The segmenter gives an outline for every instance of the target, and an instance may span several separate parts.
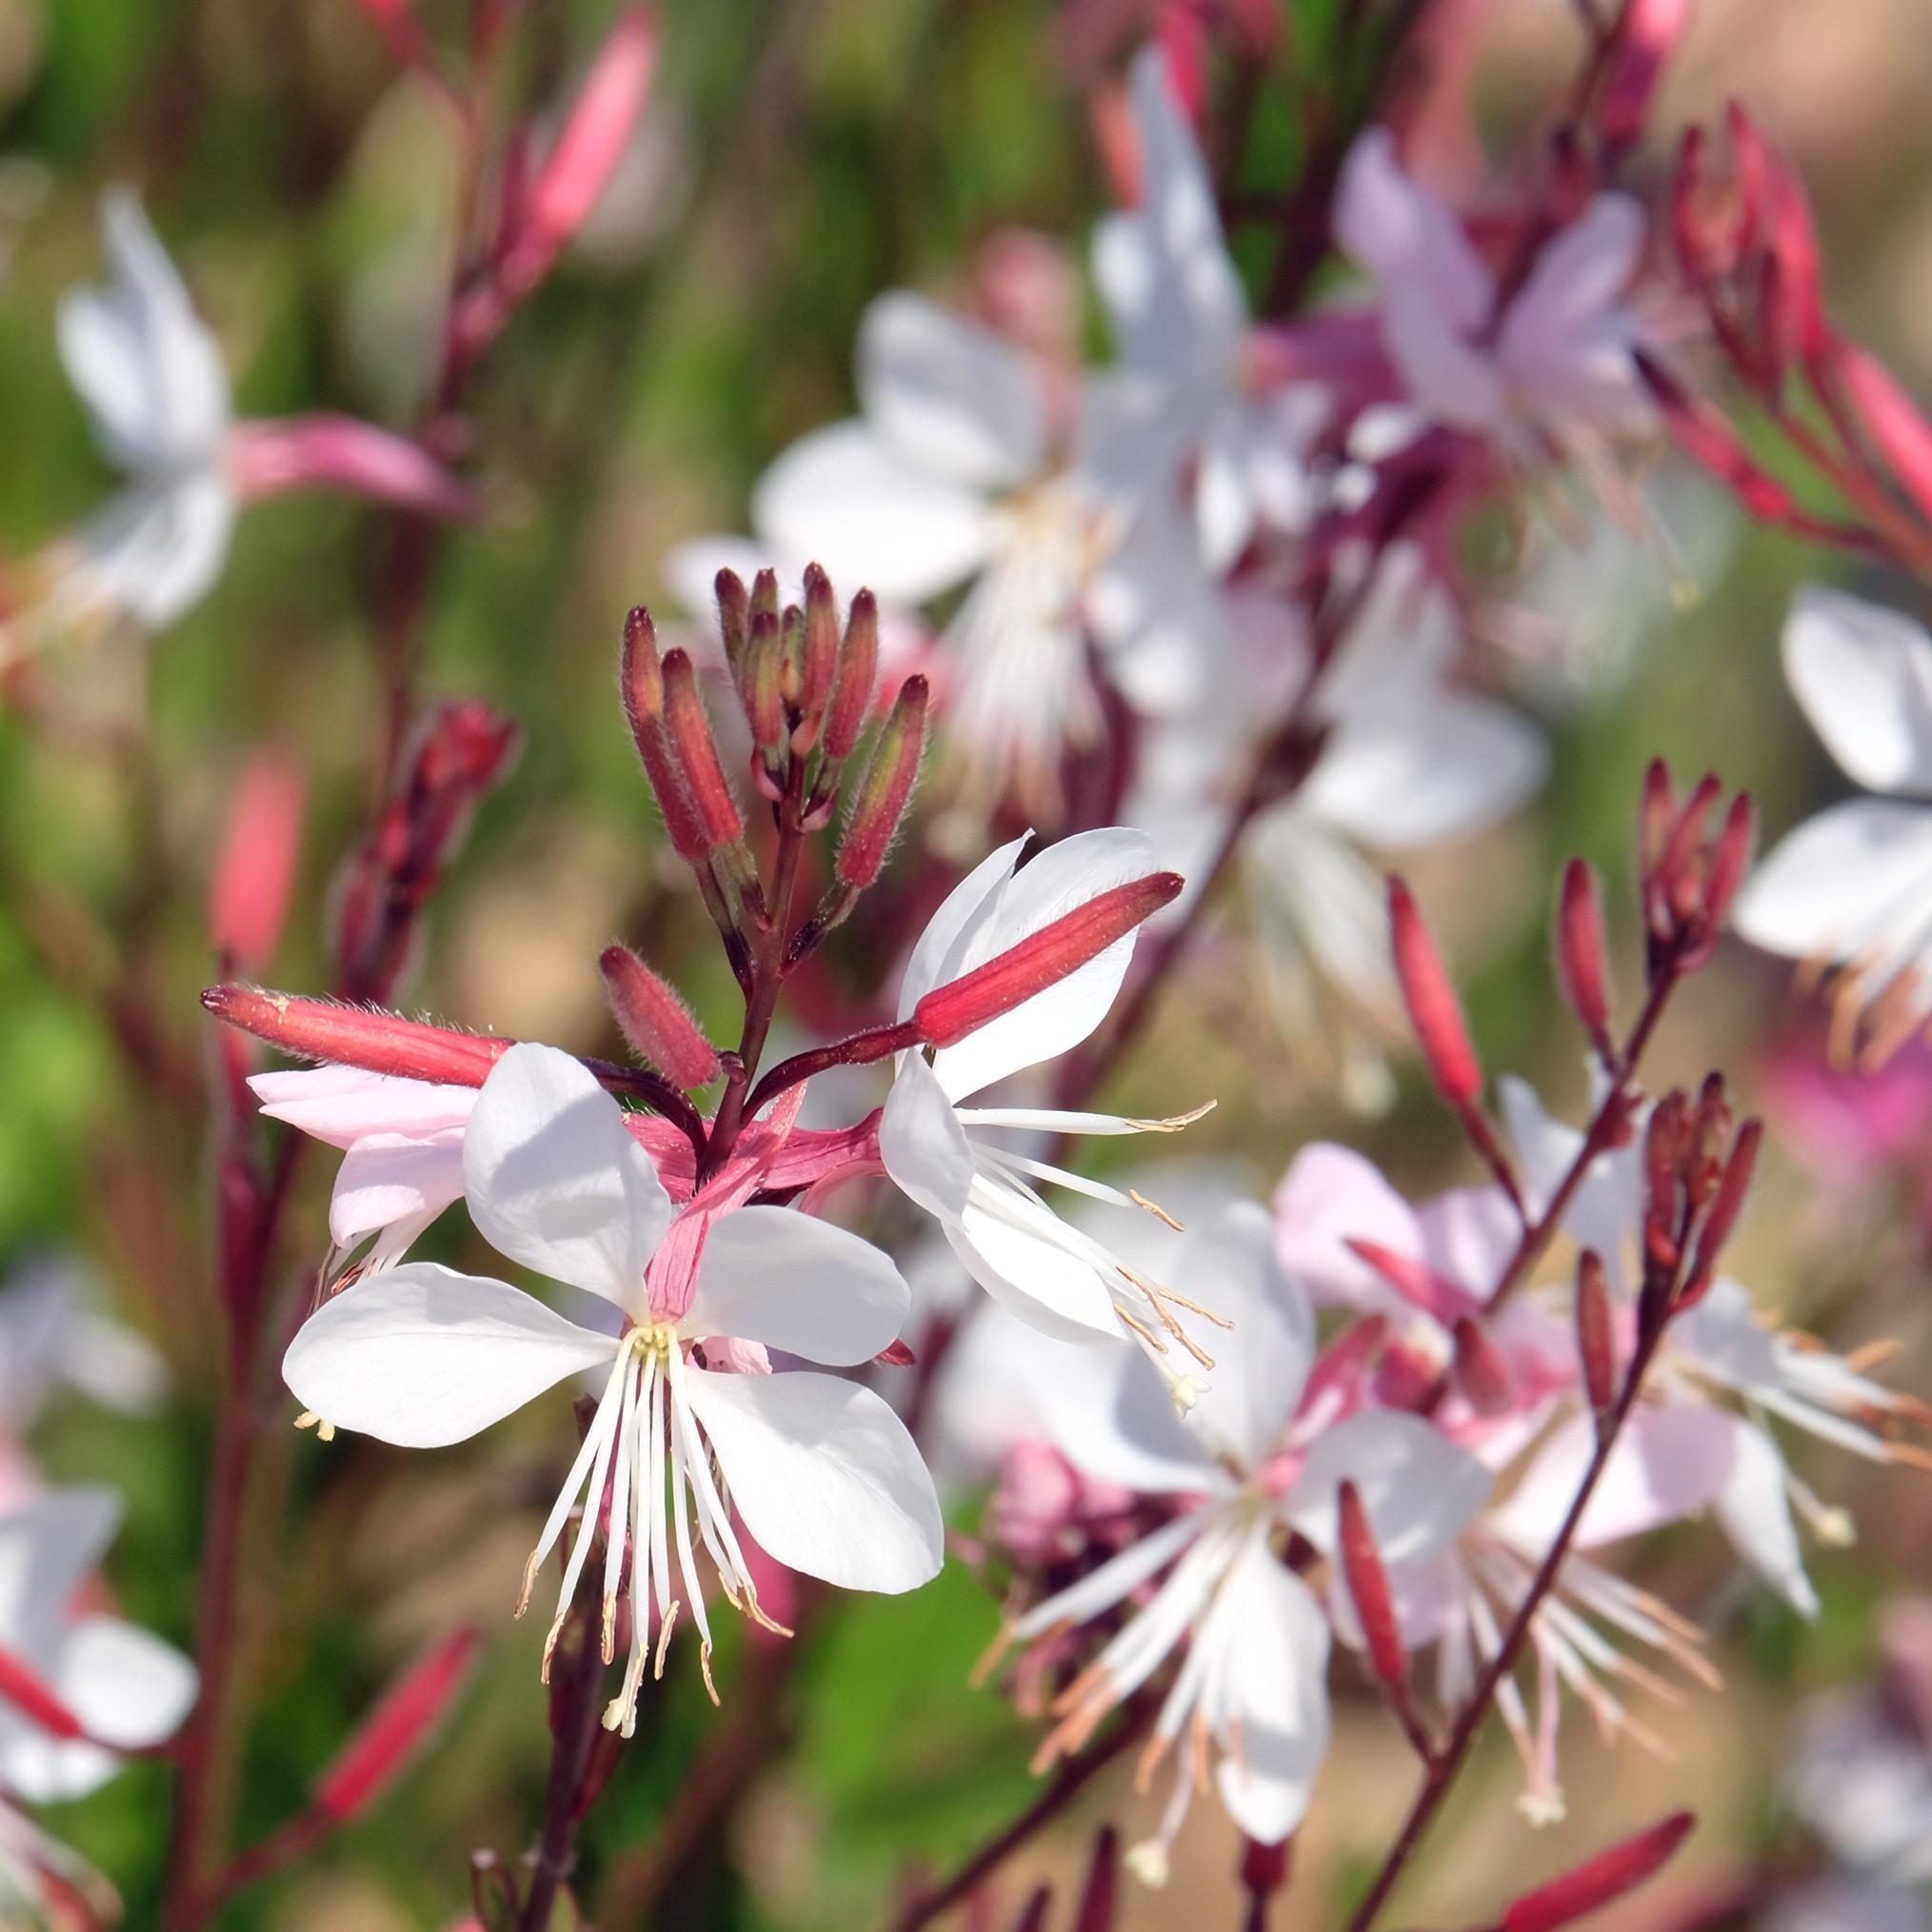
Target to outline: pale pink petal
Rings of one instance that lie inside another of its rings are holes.
[[[1932,792],[1932,640],[1922,627],[1902,614],[1837,590],[1810,585],[1798,594],[1782,636],[1786,676],[1810,723],[1841,767],[1858,783],[1877,791]]]

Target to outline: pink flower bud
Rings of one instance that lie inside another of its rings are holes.
[[[1592,868],[1581,858],[1572,858],[1564,871],[1559,906],[1556,950],[1560,976],[1566,996],[1593,1043],[1607,1056],[1609,1009],[1606,947],[1599,886]]]
[[[627,947],[613,945],[601,955],[600,966],[610,1006],[627,1042],[638,1055],[666,1074],[675,1085],[687,1088],[703,1086],[719,1076],[720,1066],[717,1049],[705,1038],[679,994]]]
[[[1579,1256],[1575,1295],[1575,1314],[1580,1364],[1587,1400],[1600,1420],[1608,1414],[1616,1399],[1617,1367],[1613,1318],[1604,1266],[1599,1254],[1586,1248]]]
[[[1721,928],[1750,866],[1756,837],[1756,811],[1748,793],[1735,795],[1711,854],[1704,888],[1703,914],[1713,935]]]
[[[1513,1902],[1504,1912],[1500,1932],[1558,1932],[1635,1889],[1666,1864],[1695,1823],[1694,1814],[1682,1811],[1623,1842]]]
[[[453,476],[420,445],[347,415],[320,412],[237,425],[229,443],[229,465],[242,498],[255,499],[304,489],[334,490],[451,522],[475,522],[485,513],[485,499],[476,488]]]
[[[749,595],[742,580],[735,572],[726,568],[718,571],[714,580],[714,591],[720,634],[727,662],[736,673],[748,638],[749,613]]]
[[[378,1010],[227,984],[203,992],[202,1004],[215,1018],[295,1055],[393,1076],[446,1085],[481,1086],[497,1060],[515,1042],[503,1038],[486,1038]]]
[[[1184,882],[1176,873],[1158,873],[1102,892],[958,980],[931,991],[917,1003],[911,1019],[922,1041],[938,1048],[949,1046],[1064,979],[1098,956],[1178,895]]]
[[[743,836],[743,824],[735,799],[722,770],[711,731],[687,653],[675,648],[663,659],[665,727],[708,850],[735,843]]]
[[[776,750],[786,743],[787,729],[783,691],[784,649],[779,623],[767,613],[760,612],[751,621],[748,642],[743,655],[743,703],[754,743],[761,750]]]
[[[1475,1297],[1423,1261],[1364,1239],[1346,1236],[1344,1244],[1380,1275],[1397,1292],[1444,1326],[1453,1326],[1457,1320],[1477,1310],[1480,1305]]]
[[[86,1734],[84,1725],[59,1696],[30,1664],[10,1651],[0,1649],[0,1703],[10,1704],[40,1728],[55,1738],[69,1742],[82,1739]]]
[[[1393,957],[1403,998],[1427,1069],[1443,1099],[1459,1113],[1472,1107],[1482,1089],[1482,1074],[1457,994],[1408,887],[1393,874],[1387,883]]]
[[[1762,1122],[1751,1118],[1738,1131],[1714,1199],[1703,1223],[1691,1273],[1682,1301],[1687,1305],[1703,1297],[1714,1278],[1718,1260],[1742,1213],[1754,1175],[1762,1140]]]
[[[210,934],[217,956],[246,970],[259,970],[272,957],[283,932],[298,865],[305,816],[305,781],[299,769],[276,752],[263,751],[250,760],[237,789],[214,875],[210,907]]]
[[[554,149],[529,193],[527,227],[552,256],[580,228],[595,207],[630,141],[644,109],[656,58],[656,23],[649,10],[635,5],[621,12],[588,73]]]
[[[1688,28],[1691,10],[1690,0],[1634,0],[1622,10],[1608,57],[1598,119],[1605,142],[1620,149],[1635,141],[1643,131],[1661,72]]]
[[[819,716],[832,694],[840,652],[840,637],[834,590],[826,571],[816,564],[807,565],[803,578],[806,599],[802,682],[800,709],[807,721]]]
[[[856,796],[836,854],[835,870],[840,883],[856,890],[869,886],[877,878],[910,801],[924,753],[928,686],[922,675],[906,680],[875,747],[869,767]]]
[[[471,1671],[480,1643],[480,1632],[466,1626],[441,1641],[394,1681],[317,1786],[316,1808],[338,1822],[346,1822],[364,1810],[403,1769],[460,1694]]]
[[[1370,1664],[1378,1680],[1391,1689],[1407,1683],[1409,1662],[1402,1638],[1386,1573],[1364,1505],[1353,1481],[1344,1481],[1338,1492],[1341,1555],[1344,1576],[1364,1635]]]
[[[621,679],[626,713],[640,758],[658,803],[674,850],[689,864],[704,860],[710,847],[665,728],[665,686],[652,620],[647,610],[638,606],[627,613],[624,634]]]
[[[876,601],[871,591],[864,588],[854,597],[839,654],[835,682],[824,733],[827,756],[839,761],[849,755],[869,719],[877,678],[879,652],[879,624]]]
[[[1659,868],[1676,814],[1674,785],[1667,764],[1661,758],[1653,759],[1646,768],[1639,818],[1639,867],[1645,876]]]
[[[1825,352],[1831,372],[1869,436],[1923,514],[1932,518],[1932,428],[1900,383],[1877,358],[1856,344],[1834,340]]]
[[[1511,1379],[1506,1365],[1474,1317],[1464,1316],[1453,1325],[1455,1380],[1478,1415],[1490,1419],[1507,1412],[1512,1401]]]

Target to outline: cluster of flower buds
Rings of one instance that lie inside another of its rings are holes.
[[[337,886],[334,930],[341,990],[349,999],[381,1002],[392,998],[408,971],[423,906],[439,883],[444,867],[462,844],[482,798],[508,773],[521,744],[517,724],[478,699],[445,702],[427,714],[402,765],[398,787],[359,848],[350,856]]]
[[[1756,813],[1748,793],[1736,793],[1719,817],[1723,788],[1715,775],[1707,774],[1680,801],[1667,765],[1657,759],[1647,770],[1643,797],[1640,834],[1641,887],[1645,921],[1647,967],[1651,985],[1696,969],[1709,960],[1750,866],[1756,839]]]
[[[1667,1093],[1653,1107],[1645,1133],[1643,1278],[1639,1303],[1640,1326],[1649,1330],[1703,1299],[1714,1281],[1719,1254],[1738,1223],[1754,1173],[1762,1134],[1761,1123],[1753,1118],[1736,1126],[1722,1075],[1709,1075],[1694,1100],[1679,1088]]]
[[[1833,489],[1851,520],[1833,524],[1804,509],[1789,486],[1760,462],[1723,413],[1652,355],[1640,357],[1644,375],[1680,447],[1733,491],[1753,516],[1812,537],[1879,553],[1922,571],[1932,559],[1932,426],[1890,371],[1863,347],[1838,332],[1824,309],[1821,247],[1803,189],[1795,173],[1741,106],[1726,114],[1729,170],[1716,169],[1708,134],[1694,127],[1685,135],[1673,192],[1672,228],[1679,267],[1703,311],[1712,337],[1741,387],[1763,409],[1794,462]]]

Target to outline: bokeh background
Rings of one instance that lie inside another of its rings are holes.
[[[662,560],[681,537],[742,526],[749,482],[789,439],[850,408],[850,347],[864,304],[895,285],[956,293],[980,243],[1012,224],[1058,236],[1077,259],[1107,192],[1054,11],[1038,0],[667,0],[648,139],[595,225],[488,359],[472,396],[493,520],[441,546],[421,646],[426,691],[480,694],[523,721],[528,746],[437,903],[412,1000],[462,1023],[610,1051],[594,955],[614,935],[641,942],[718,1025],[734,1007],[706,924],[667,862],[614,697],[615,640],[628,604],[675,612]],[[110,1576],[129,1614],[189,1644],[212,1375],[207,1157],[199,1095],[208,877],[243,766],[268,745],[308,770],[310,807],[297,903],[273,982],[320,986],[329,880],[364,819],[376,683],[369,632],[391,519],[344,502],[291,498],[249,510],[217,591],[152,647],[108,638],[10,683],[0,708],[0,1262],[72,1256],[169,1361],[175,1391],[157,1419],[63,1404],[35,1437],[50,1475],[117,1484],[130,1506]],[[450,130],[345,0],[0,0],[0,559],[24,559],[110,487],[53,350],[58,293],[100,272],[93,209],[103,186],[134,183],[223,342],[245,414],[342,408],[406,430],[423,404],[449,252]],[[506,1617],[555,1449],[546,1414],[452,1454],[403,1459],[371,1443],[276,1442],[287,1466],[250,1534],[258,1580],[242,1668],[257,1705],[238,1809],[245,1840],[282,1821],[388,1675],[429,1635],[467,1616],[491,1631],[484,1673],[436,1746],[382,1807],[223,1922],[282,1932],[402,1932],[461,1916],[472,1846],[520,1851],[540,1806],[548,1752],[533,1631]],[[1628,639],[1627,662],[1583,687],[1524,674],[1518,687],[1557,747],[1547,791],[1504,831],[1429,861],[1418,882],[1465,980],[1485,1054],[1580,1102],[1581,1056],[1550,986],[1545,915],[1561,859],[1582,850],[1627,888],[1631,814],[1651,754],[1753,787],[1775,833],[1839,786],[1783,685],[1776,633],[1792,585],[1845,567],[1782,535],[1743,528],[1692,486],[1672,517],[1687,564],[1641,549],[1545,559],[1524,595],[1557,621]],[[997,1623],[986,1593],[957,1564],[914,1599],[853,1603],[818,1627],[765,1716],[771,1759],[718,1836],[665,1847],[656,1833],[714,1716],[692,1672],[673,1671],[586,1836],[587,1869],[674,1924],[817,1932],[874,1922],[908,1864],[941,1871],[1027,1799],[1028,1730],[966,1676]],[[1826,1610],[1816,1628],[1736,1583],[1712,1538],[1665,1538],[1644,1580],[1712,1624],[1728,1689],[1645,1712],[1677,1761],[1572,1740],[1570,1824],[1536,1835],[1512,1811],[1513,1762],[1492,1738],[1425,1862],[1432,1922],[1493,1911],[1501,1877],[1544,1873],[1682,1803],[1705,1818],[1684,1868],[1722,1869],[1777,1841],[1785,1721],[1803,1694],[1868,1671],[1882,1605],[1927,1580],[1932,1487],[1819,1456],[1820,1485],[1858,1511],[1861,1543],[1814,1564]],[[1675,130],[1741,95],[1791,152],[1815,194],[1838,310],[1922,395],[1932,388],[1932,0],[1703,0],[1636,183],[1662,186]],[[1268,1185],[1307,1137],[1349,1139],[1419,1191],[1459,1177],[1454,1147],[1408,1067],[1379,1116],[1347,1111],[1282,1037],[1254,960],[1226,943],[1167,996],[1123,1093],[1132,1111],[1220,1095],[1198,1150],[1238,1153]],[[1782,1145],[1739,1256],[1767,1303],[1847,1344],[1896,1334],[1905,1385],[1928,1387],[1923,1174],[1821,1178]],[[1409,1795],[1408,1756],[1361,1687],[1342,1693],[1334,1755],[1300,1848],[1291,1924],[1319,1926],[1377,1860]],[[1657,1064],[1682,1079],[1727,1064],[1750,1093],[1768,1046],[1812,1027],[1777,968],[1736,949],[1679,1003]],[[1464,9],[1477,101],[1499,152],[1562,83],[1579,41],[1559,0],[1500,0]],[[140,1764],[99,1796],[48,1821],[122,1884],[132,1926],[152,1922],[165,1840],[167,1774]],[[1169,1892],[1129,1901],[1126,1926],[1223,1923],[1238,1850],[1225,1822],[1201,1806]],[[601,0],[543,0],[522,32],[524,98],[563,98],[610,17]],[[1147,1819],[1111,1788],[1013,1874],[1077,1868],[1094,1818]],[[309,1164],[295,1225],[322,1245],[328,1160]],[[147,1072],[102,1000],[110,986],[137,996]],[[454,1216],[428,1251],[458,1260],[467,1235]],[[1862,587],[1923,611],[1922,588]]]

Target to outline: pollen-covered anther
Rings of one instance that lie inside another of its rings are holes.
[[[299,1430],[314,1429],[318,1442],[329,1443],[335,1439],[336,1430],[333,1424],[324,1420],[314,1411],[305,1410],[295,1418],[294,1426]]]
[[[1185,1232],[1185,1227],[1182,1222],[1159,1205],[1140,1193],[1137,1189],[1130,1188],[1126,1190],[1134,1205],[1152,1215],[1176,1232]]]

